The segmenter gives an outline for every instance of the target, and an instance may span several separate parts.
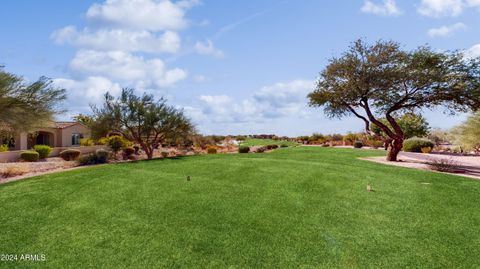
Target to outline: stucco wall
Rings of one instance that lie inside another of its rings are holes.
[[[90,130],[86,127],[85,126],[80,124],[75,124],[77,125],[70,126],[63,129],[60,129],[61,133],[61,137],[62,141],[61,142],[61,146],[66,147],[71,147],[72,145],[72,134],[78,133],[79,134],[83,134],[84,139],[85,138],[90,138]]]

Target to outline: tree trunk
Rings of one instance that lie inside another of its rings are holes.
[[[387,153],[387,161],[397,161],[397,157],[403,146],[403,139],[395,139],[390,142]]]

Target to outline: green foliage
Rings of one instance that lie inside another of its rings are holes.
[[[35,145],[33,148],[34,151],[38,152],[39,156],[40,159],[44,159],[48,157],[51,153],[52,152],[52,148],[50,146],[46,145],[42,145],[38,144],[40,145]]]
[[[391,41],[379,41],[373,44],[368,44],[361,40],[357,40],[339,57],[331,58],[326,68],[321,71],[315,90],[308,95],[311,106],[323,107],[326,115],[332,117],[343,117],[353,115],[362,120],[365,125],[366,132],[371,133],[373,125],[377,125],[388,139],[390,149],[386,160],[395,161],[401,148],[401,143],[405,139],[404,132],[414,132],[414,130],[404,130],[395,117],[410,111],[418,111],[424,108],[444,107],[452,113],[473,110],[480,108],[480,57],[467,59],[463,53],[458,51],[435,51],[428,47],[420,47],[411,51],[403,50],[401,44]],[[382,117],[388,121],[388,126],[382,122]],[[422,121],[415,124],[423,125]]]
[[[453,138],[454,143],[461,146],[465,151],[471,151],[480,152],[480,112],[477,112],[468,117],[468,118],[465,122],[456,127],[451,130],[451,134]]]
[[[20,158],[25,161],[30,162],[37,162],[39,159],[39,153],[37,151],[29,150],[30,151],[25,151],[21,153]]]
[[[106,122],[113,130],[121,133],[129,140],[141,145],[150,160],[151,159],[155,148],[164,141],[174,141],[179,138],[189,136],[195,132],[194,127],[190,120],[186,117],[183,111],[171,106],[167,105],[165,99],[155,100],[154,95],[145,94],[142,96],[135,96],[133,89],[123,89],[120,97],[116,99],[108,93],[105,96],[105,101],[103,107],[99,109],[94,107],[95,118],[102,122]]]
[[[63,160],[68,161],[72,161],[78,159],[81,154],[81,153],[79,150],[75,149],[67,149],[62,151],[61,151],[59,155]]]
[[[8,145],[4,144],[0,144],[0,152],[4,152],[8,151],[9,147],[8,149]]]
[[[396,117],[396,121],[401,128],[404,134],[404,138],[406,139],[414,137],[423,137],[428,135],[430,127],[428,123],[425,118],[421,115],[410,112],[408,112]],[[388,137],[382,129],[376,125],[372,123],[371,130],[376,134],[384,137]],[[380,121],[388,127],[393,128],[389,122],[385,119],[380,119]]]
[[[207,154],[217,154],[217,148],[212,146],[208,146],[210,147],[207,147]]]
[[[403,150],[407,152],[416,152],[420,153],[422,152],[422,148],[426,148],[428,147],[433,148],[435,144],[431,141],[427,139],[414,137],[409,139],[405,140],[403,144]]]
[[[18,132],[25,131],[30,131],[33,127],[50,120],[54,113],[59,112],[58,107],[59,103],[66,98],[65,90],[54,87],[51,80],[43,76],[38,80],[32,83],[27,83],[22,77],[6,72],[0,66],[0,127]]]
[[[94,145],[94,141],[92,139],[88,138],[81,138],[80,141],[80,145],[83,146],[92,146]]]
[[[114,154],[116,154],[121,150],[126,147],[127,147],[128,143],[123,137],[116,135],[108,137],[107,144],[112,150]]]
[[[364,146],[362,141],[358,141],[358,140],[353,143],[354,148],[362,148]]]
[[[239,153],[249,153],[250,151],[250,147],[246,146],[239,146]]]

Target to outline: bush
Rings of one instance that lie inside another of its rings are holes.
[[[107,143],[111,148],[114,153],[115,154],[119,152],[122,149],[128,146],[128,142],[130,141],[125,140],[123,137],[116,135],[112,136],[111,135],[108,139],[108,143]]]
[[[126,156],[130,156],[134,154],[136,150],[135,149],[134,147],[127,147],[123,149],[123,151]]]
[[[452,173],[459,172],[460,170],[460,166],[454,160],[450,159],[435,159],[428,163],[428,164],[430,168],[431,169],[436,171]]]
[[[93,153],[86,155],[80,157],[79,160],[80,165],[85,165],[102,164],[107,162],[110,154],[108,151],[101,149],[100,149]]]
[[[330,144],[326,143],[325,143],[320,146],[322,147],[330,147]]]
[[[106,137],[101,137],[103,138],[99,138],[96,142],[97,145],[107,145],[108,143],[108,139],[110,138]]]
[[[97,149],[99,150],[96,150],[95,154],[97,158],[97,163],[106,163],[108,161],[110,154],[110,152],[106,150],[102,149]]]
[[[422,147],[421,150],[421,152],[427,154],[431,152],[432,150],[432,148],[430,147]]]
[[[138,145],[134,145],[133,147],[134,149],[134,153],[135,155],[139,155],[140,153],[139,154],[140,148],[140,146]]]
[[[4,152],[8,151],[9,147],[8,149],[8,145],[4,144],[0,144],[0,152]]]
[[[279,146],[275,144],[273,145],[271,145],[271,149],[277,149]]]
[[[240,146],[238,150],[240,154],[241,153],[249,153],[250,149],[250,147],[246,146]]]
[[[354,142],[353,145],[354,148],[362,148],[364,146],[362,142],[357,140],[357,141]]]
[[[281,144],[280,147],[282,148],[286,148],[289,146],[286,144]]]
[[[25,151],[21,153],[20,158],[25,161],[30,162],[37,162],[39,159],[39,153],[36,151],[31,150],[29,151]]]
[[[407,152],[416,152],[420,153],[422,152],[422,148],[426,148],[428,147],[432,148],[434,147],[434,143],[431,141],[427,139],[418,138],[414,137],[415,138],[411,138],[404,141],[403,150]]]
[[[81,154],[82,153],[78,150],[74,149],[69,149],[62,151],[59,155],[63,160],[68,161],[72,161],[78,159]]]
[[[162,150],[161,155],[163,158],[167,158],[169,156],[169,152],[165,151],[163,151]]]
[[[6,178],[13,177],[17,176],[22,175],[29,172],[28,167],[26,167],[22,165],[12,165],[10,166],[6,166],[4,169],[0,170],[0,178]]]
[[[216,154],[217,152],[217,148],[213,147],[214,146],[211,146],[207,147],[207,154]]]
[[[51,153],[52,152],[52,148],[50,146],[46,145],[36,145],[33,147],[34,151],[38,152],[39,156],[40,159],[44,159],[48,157]]]
[[[81,138],[80,141],[80,145],[83,146],[92,146],[94,145],[94,141],[92,139],[88,138]]]
[[[260,147],[256,149],[256,153],[264,153],[266,151],[266,147]]]

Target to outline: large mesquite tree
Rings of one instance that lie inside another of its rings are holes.
[[[480,59],[468,59],[460,52],[436,52],[427,47],[420,47],[411,51],[402,50],[398,43],[389,41],[379,41],[371,45],[357,39],[341,57],[330,59],[328,65],[321,73],[316,85],[316,89],[308,95],[311,106],[323,107],[326,114],[331,117],[341,117],[353,115],[364,121],[366,132],[371,133],[372,124],[381,129],[387,139],[388,147],[387,161],[396,161],[398,154],[402,148],[405,137],[404,131],[394,116],[407,112],[419,112],[425,108],[443,107],[450,112],[465,111],[480,108]],[[381,120],[382,118],[386,120],[388,124]]]
[[[56,87],[52,85],[52,81],[46,77],[42,77],[38,80],[28,84],[22,77],[4,71],[0,65],[0,131],[16,132],[29,131],[33,128],[40,126],[45,122],[52,119],[54,114],[60,112],[59,105],[66,97],[65,90]]]
[[[103,107],[99,109],[94,107],[95,118],[99,121],[109,125],[112,130],[120,133],[129,140],[134,141],[140,145],[147,155],[148,159],[152,159],[154,150],[157,146],[166,140],[187,136],[194,132],[194,126],[181,110],[179,110],[172,106],[167,105],[164,99],[155,100],[153,95],[144,94],[143,96],[136,96],[132,89],[123,89],[120,97],[115,98],[108,93],[105,96],[105,101]]]

